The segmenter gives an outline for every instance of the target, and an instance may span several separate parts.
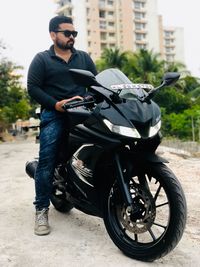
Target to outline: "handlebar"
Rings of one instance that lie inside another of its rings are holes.
[[[88,96],[86,97],[82,100],[73,100],[66,103],[61,107],[66,111],[69,109],[79,107],[81,106],[92,107],[95,102],[95,100],[92,96]]]

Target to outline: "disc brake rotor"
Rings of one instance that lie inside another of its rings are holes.
[[[130,187],[130,192],[132,197],[133,203],[133,210],[131,206],[124,205],[126,204],[117,205],[117,214],[120,221],[127,231],[128,230],[135,234],[139,234],[143,233],[147,231],[151,228],[153,222],[154,222],[156,215],[156,209],[154,200],[151,194],[147,189],[143,188],[139,185],[131,184]]]

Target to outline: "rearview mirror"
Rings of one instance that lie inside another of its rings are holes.
[[[89,71],[80,69],[69,69],[71,76],[75,83],[81,86],[87,87],[92,86],[99,86],[101,85],[97,82],[95,77],[93,73]]]
[[[179,79],[180,75],[179,73],[175,72],[169,72],[165,74],[163,78],[163,81],[166,86],[168,86],[174,83]]]

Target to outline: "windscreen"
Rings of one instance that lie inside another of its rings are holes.
[[[153,89],[153,86],[149,84],[135,84],[130,81],[127,76],[123,74],[120,70],[116,69],[108,69],[101,72],[96,76],[96,80],[102,85],[107,88],[113,91],[118,92],[120,97],[128,99],[136,98],[134,97],[138,96],[142,97],[146,94],[145,90],[149,90]]]

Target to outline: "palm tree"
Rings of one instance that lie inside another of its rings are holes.
[[[99,71],[103,70],[107,68],[117,68],[121,70],[123,69],[124,64],[126,64],[127,60],[126,54],[128,53],[126,52],[122,52],[117,48],[114,49],[110,48],[105,48],[102,54],[101,59],[97,60],[96,64]]]
[[[166,72],[177,72],[181,71],[186,72],[186,67],[184,63],[176,61],[177,62],[169,62],[165,61],[164,64],[164,68]]]
[[[128,59],[128,63],[125,68],[126,73],[129,73],[130,75],[129,77],[135,82],[155,83],[159,81],[163,74],[163,71],[164,61],[160,59],[159,58],[160,55],[158,53],[154,53],[151,49],[150,51],[143,49],[142,49],[138,51],[138,52],[130,54],[129,55]]]

